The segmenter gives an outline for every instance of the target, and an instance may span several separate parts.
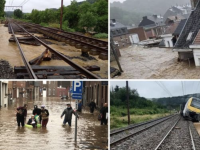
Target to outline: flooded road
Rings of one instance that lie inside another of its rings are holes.
[[[51,42],[54,44],[49,45],[49,46],[62,53],[70,57],[76,57],[71,59],[74,62],[79,65],[84,67],[94,65],[96,65],[100,67],[100,71],[94,71],[93,73],[100,76],[102,78],[108,78],[108,61],[106,60],[102,60],[98,58],[99,56],[90,56],[94,58],[92,59],[88,59],[84,57],[81,56],[81,50],[64,43],[65,42],[60,42],[53,40],[46,40]],[[3,24],[0,24],[0,59],[3,59],[8,61],[12,67],[17,66],[22,66],[24,65],[18,48],[16,44],[16,43],[8,41],[11,36],[12,35],[8,33],[8,29],[6,26],[5,28]],[[21,46],[28,61],[32,60],[37,57],[41,55],[46,49],[44,46],[36,46],[21,44]],[[39,65],[44,66],[68,66],[70,65],[61,60],[52,60],[50,61],[44,61]],[[21,35],[16,35],[17,37],[21,37]],[[37,36],[41,36],[43,35],[37,34]],[[79,59],[75,58],[78,57]]]
[[[70,102],[60,100],[60,98],[41,98],[35,101],[19,100],[15,100],[6,108],[0,108],[0,150],[17,150],[22,149],[37,150],[41,149],[48,150],[62,150],[67,149],[71,150],[86,149],[106,149],[108,144],[107,138],[108,136],[108,129],[106,125],[101,126],[99,121],[97,119],[98,113],[96,110],[94,114],[90,114],[88,110],[85,108],[82,113],[78,113],[80,117],[78,121],[78,132],[77,143],[74,142],[75,122],[75,117],[73,114],[72,120],[72,124],[71,129],[68,125],[62,126],[63,119],[60,118],[61,114],[66,107],[66,103]],[[17,125],[15,113],[15,109],[20,106],[26,103],[28,104],[28,111],[27,120],[31,116],[34,104],[35,105],[41,106],[43,103],[49,111],[50,116],[49,117],[49,121],[46,128],[39,128],[35,129],[23,127],[18,128]],[[72,102],[72,108],[75,108],[75,104],[76,103]]]
[[[124,71],[121,76],[118,76],[114,78],[117,79],[169,79],[199,79],[200,77],[200,67],[195,67],[194,61],[192,59],[191,61],[191,65],[190,67],[188,61],[180,62],[177,61],[178,57],[178,53],[176,52],[172,52],[172,49],[162,48],[144,48],[140,46],[134,46],[129,48],[121,49],[120,51],[122,56],[119,58],[120,64],[121,62],[122,70]],[[117,68],[117,63],[114,61],[115,62],[111,62],[111,66]]]

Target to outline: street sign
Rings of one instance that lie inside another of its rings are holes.
[[[82,100],[82,94],[73,94],[72,97],[74,99],[78,99]]]
[[[82,91],[83,87],[82,89],[83,85],[83,81],[73,81],[72,93],[75,94],[81,94],[82,96]]]

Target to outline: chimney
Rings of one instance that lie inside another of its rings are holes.
[[[147,19],[147,16],[144,16],[143,19]]]
[[[152,15],[156,18],[157,18],[157,15]]]
[[[196,6],[199,0],[190,0],[191,2],[192,9],[194,9]]]

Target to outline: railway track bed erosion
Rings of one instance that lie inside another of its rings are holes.
[[[62,31],[58,29],[43,27],[39,25],[21,22],[12,20],[8,20],[6,26],[0,26],[0,31],[5,31],[5,28],[7,28],[7,34],[12,34],[10,37],[6,34],[7,41],[1,37],[0,42],[2,39],[0,46],[4,47],[8,53],[4,58],[3,49],[0,51],[3,55],[0,58],[8,62],[13,69],[13,75],[7,75],[7,78],[12,78],[27,79],[31,78],[44,79],[85,79],[83,78],[93,79],[108,78],[108,42],[88,37],[74,33],[70,33]],[[0,73],[0,78],[5,78],[5,74],[3,77]]]
[[[157,150],[164,150],[168,149],[179,150],[192,150],[194,146],[192,145],[195,145],[196,149],[200,149],[199,145],[200,143],[200,138],[192,122],[187,121],[182,118],[178,115],[172,115],[174,116],[170,116],[154,120],[136,125],[132,125],[126,128],[120,129],[115,130],[111,131],[111,148],[112,150],[116,149],[118,150],[122,149],[133,150],[150,150],[148,149]]]

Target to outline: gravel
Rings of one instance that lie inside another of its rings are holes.
[[[14,75],[13,69],[10,65],[8,61],[4,60],[0,60],[0,79],[14,79],[15,77],[15,73]]]
[[[131,138],[120,144],[116,147],[112,147],[112,150],[117,149],[122,149],[133,150],[131,149],[138,150],[148,150],[152,149],[156,147],[160,141],[160,137],[164,137],[164,136],[169,129],[170,129],[173,124],[179,117],[178,115],[174,117],[150,128],[149,129],[135,135]],[[139,127],[128,132],[127,131],[124,133],[120,135],[118,135],[119,138],[119,136],[123,137],[127,135],[129,133],[135,133],[145,127],[148,127],[149,125],[150,124]],[[150,123],[151,125],[153,124],[151,123]],[[111,141],[113,140],[112,138]]]

